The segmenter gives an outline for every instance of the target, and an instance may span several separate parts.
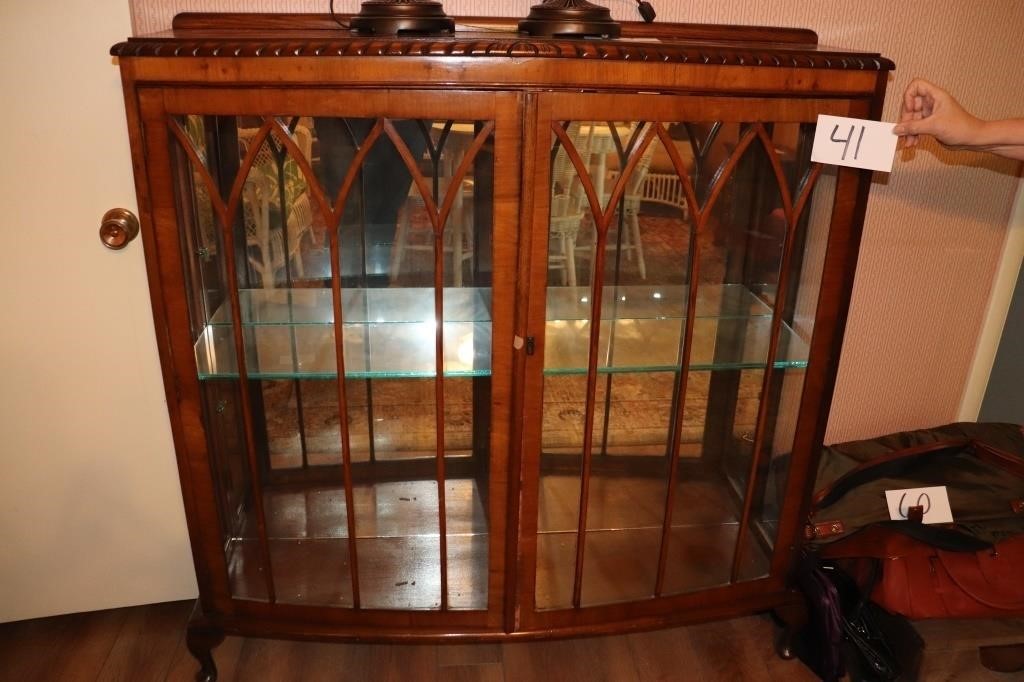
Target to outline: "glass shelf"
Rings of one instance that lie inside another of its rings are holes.
[[[252,379],[325,379],[337,377],[332,290],[322,289],[252,289],[239,291],[248,374]],[[401,289],[348,289],[342,291],[343,329],[346,376],[353,379],[434,377],[436,372],[435,346],[434,295],[433,288],[405,288]],[[444,375],[453,377],[486,376],[490,374],[491,333],[489,289],[455,288],[444,289]],[[225,303],[215,313],[195,345],[199,379],[238,376],[230,307]]]
[[[435,322],[346,323],[343,330],[346,377],[353,379],[386,378],[423,378],[435,376]],[[328,325],[260,325],[243,328],[249,379],[329,379],[337,376],[333,326]],[[444,375],[452,377],[490,376],[491,326],[489,322],[445,322],[444,327]],[[211,326],[205,329],[196,344],[196,356],[200,379],[238,377],[232,326]]]
[[[683,319],[621,319],[601,323],[597,371],[602,374],[613,373],[676,371],[682,347]],[[717,318],[699,318],[695,321],[689,370],[762,369],[766,364],[771,322],[771,317],[753,317],[735,320],[736,327],[726,337],[730,342],[723,344],[718,328],[729,320]],[[587,373],[589,321],[547,321],[546,332],[545,373],[555,375]],[[806,368],[808,345],[784,325],[774,366],[778,368]]]
[[[333,325],[334,320],[331,288],[303,288],[299,289],[245,289],[238,291],[244,326],[281,325]],[[342,307],[345,324],[361,325],[379,323],[420,323],[434,319],[434,288],[398,288],[342,289]],[[444,288],[443,295],[445,322],[489,322],[491,318],[490,307],[490,290],[483,288]],[[231,308],[224,304],[212,316],[210,324],[216,326],[231,325]]]
[[[606,287],[603,293],[598,365],[598,373],[673,371],[679,366],[689,287],[680,285]],[[736,284],[702,286],[698,291],[690,365],[690,370],[762,369],[766,364],[772,317],[772,309],[744,286]],[[582,287],[550,287],[548,291],[548,318],[546,329],[545,374],[586,374],[591,310],[590,289]],[[808,344],[784,324],[774,367],[795,368],[807,366]],[[722,333],[718,333],[724,324],[732,327]]]
[[[602,320],[681,319],[685,314],[689,287],[680,285],[665,286],[631,286],[605,287],[602,296]],[[697,318],[739,319],[757,317],[771,317],[771,308],[741,284],[702,285],[697,293]],[[547,293],[547,318],[548,322],[587,320],[591,317],[590,287],[549,287]]]
[[[395,289],[352,289],[343,291],[345,374],[350,379],[391,378],[428,378],[436,376],[434,302],[433,288]],[[240,290],[248,377],[255,379],[329,379],[337,376],[334,340],[332,293],[329,289]],[[672,371],[678,366],[687,295],[685,286],[605,288],[597,370],[602,373]],[[690,370],[763,368],[766,362],[772,310],[741,285],[707,286],[698,294]],[[490,376],[491,338],[490,289],[454,288],[444,290],[444,376],[451,377]],[[586,374],[590,307],[588,288],[551,287],[548,291],[545,374]],[[200,379],[238,377],[230,310],[226,305],[217,310],[194,346]],[[784,326],[775,365],[779,368],[806,367],[808,344],[789,328]]]

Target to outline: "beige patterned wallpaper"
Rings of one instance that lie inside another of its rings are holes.
[[[976,348],[992,283],[1002,253],[1020,165],[979,155],[950,152],[931,144],[897,161],[893,174],[877,176],[868,211],[858,274],[827,441],[832,442],[939,424],[955,419]],[[949,0],[939,11],[933,0],[905,0],[901,2],[808,0],[653,0],[660,20],[806,27],[818,32],[821,44],[879,51],[897,63],[883,117],[891,121],[898,114],[900,89],[914,76],[927,77],[953,90],[965,105],[983,117],[1022,115],[1019,43],[1024,31],[1024,4],[1018,0]],[[164,30],[178,11],[326,11],[327,0],[130,0],[136,33]],[[449,14],[524,16],[535,0],[444,0]],[[635,18],[633,0],[611,0],[608,4],[617,18]],[[358,10],[357,0],[335,0],[337,12]]]

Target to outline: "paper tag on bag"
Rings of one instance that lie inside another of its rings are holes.
[[[923,507],[923,523],[927,524],[944,523],[952,523],[953,519],[946,486],[920,488],[885,491],[890,516],[891,520],[907,520],[909,513],[909,508],[915,506]]]
[[[812,150],[811,161],[832,165],[838,165],[887,172],[891,172],[898,139],[893,133],[894,123],[823,115],[819,115]]]

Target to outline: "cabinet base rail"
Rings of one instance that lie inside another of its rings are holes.
[[[186,640],[189,651],[201,666],[196,678],[197,682],[214,682],[218,677],[212,651],[228,636],[268,638],[301,641],[318,641],[340,643],[377,643],[417,645],[490,643],[506,641],[532,641],[621,634],[670,628],[756,614],[771,611],[782,624],[777,641],[776,652],[784,659],[792,658],[791,640],[806,621],[806,609],[803,596],[792,589],[765,593],[744,601],[741,607],[734,603],[727,603],[683,609],[661,615],[583,626],[526,629],[509,632],[498,629],[419,629],[415,631],[378,628],[338,626],[321,621],[270,619],[226,616],[204,612],[198,599],[188,624]]]

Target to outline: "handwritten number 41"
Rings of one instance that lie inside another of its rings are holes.
[[[848,137],[844,139],[835,137],[839,129],[838,123],[834,128],[830,137],[831,141],[844,144],[844,150],[841,158],[845,161],[849,150],[850,142],[853,140],[855,131],[858,126],[854,125],[850,126]],[[853,152],[853,159],[857,161],[862,141],[865,133],[865,126],[860,126],[860,131],[856,141],[856,145]]]

